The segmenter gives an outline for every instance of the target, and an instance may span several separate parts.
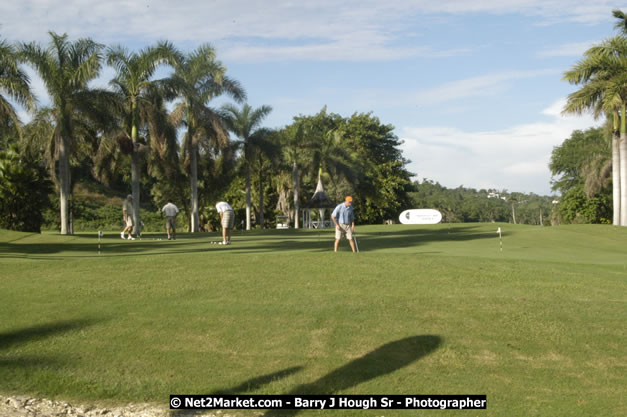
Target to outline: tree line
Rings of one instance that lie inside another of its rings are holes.
[[[131,189],[135,226],[142,225],[140,207],[154,209],[170,199],[183,209],[191,232],[207,229],[212,217],[210,207],[222,198],[245,210],[246,229],[267,226],[267,211],[289,214],[295,227],[300,226],[299,209],[308,202],[318,179],[322,180],[331,199],[340,203],[346,194],[354,195],[357,215],[361,223],[379,223],[410,207],[411,174],[399,148],[401,142],[393,133],[394,127],[383,123],[371,113],[343,117],[323,109],[317,114],[295,116],[292,123],[280,129],[263,128],[263,120],[272,110],[270,106],[251,107],[246,103],[247,95],[241,83],[230,77],[211,46],[205,44],[190,52],[183,52],[166,40],[138,51],[131,51],[121,45],[106,46],[88,38],[71,41],[68,36],[50,32],[48,44],[0,41],[0,182],[11,183],[1,168],[20,163],[24,168],[23,176],[42,176],[43,167],[51,182],[41,181],[37,190],[42,196],[53,187],[57,193],[46,204],[46,199],[33,199],[23,212],[51,205],[58,210],[58,227],[62,234],[72,233],[74,216],[81,213],[73,197],[80,184],[94,184],[123,196]],[[43,81],[50,100],[48,106],[37,106],[24,65],[31,66]],[[106,64],[116,71],[107,88],[94,88],[89,84],[98,77]],[[23,124],[12,102],[31,112],[32,120]],[[220,96],[228,97],[234,102],[217,108],[211,104]],[[27,172],[29,167],[36,167],[38,172]],[[157,73],[168,73],[157,80]]]
[[[553,190],[559,192],[561,196],[553,214],[554,223],[596,223],[611,224],[613,215],[612,156],[612,147],[613,127],[610,120],[602,127],[588,129],[584,131],[576,130],[560,145],[553,149],[549,166],[554,177],[552,186]]]
[[[438,209],[442,214],[442,222],[507,222],[515,224],[546,225],[554,224],[553,215],[554,197],[542,196],[532,193],[508,192],[507,190],[487,189],[478,190],[461,186],[453,189],[445,187],[432,180],[423,179],[423,181],[414,183],[416,191],[409,193],[416,207]]]

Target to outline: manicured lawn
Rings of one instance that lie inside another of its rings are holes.
[[[99,256],[97,233],[66,237],[50,234],[37,235],[0,231],[0,392],[30,394],[51,398],[111,403],[148,401],[168,407],[169,394],[245,393],[250,394],[486,394],[489,409],[481,411],[419,411],[373,410],[288,412],[284,415],[351,416],[627,416],[627,229],[604,226],[531,227],[502,224],[463,224],[430,226],[358,226],[359,254],[348,253],[348,244],[343,240],[340,253],[332,253],[333,232],[283,230],[237,234],[230,248],[209,244],[218,234],[180,235],[177,241],[156,240],[164,235],[146,235],[142,241],[122,241],[116,232],[106,234]],[[496,229],[500,226],[504,232],[502,253]],[[258,412],[228,412],[252,416]]]

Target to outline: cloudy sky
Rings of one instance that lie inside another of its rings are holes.
[[[567,138],[574,129],[583,129],[600,124],[587,115],[563,117],[561,112],[566,96],[576,88],[560,80],[563,72],[571,67],[589,46],[613,35],[612,8],[627,10],[627,3],[593,0],[393,0],[389,2],[369,0],[264,1],[246,0],[106,0],[8,0],[0,2],[0,36],[11,41],[48,41],[48,30],[69,34],[72,39],[88,36],[104,44],[122,44],[134,50],[167,38],[184,51],[211,42],[231,76],[244,84],[251,106],[269,105],[274,108],[265,125],[276,128],[289,124],[294,116],[313,114],[326,105],[329,111],[347,116],[357,112],[371,112],[384,123],[395,126],[397,136],[404,141],[403,150],[417,179],[429,178],[449,187],[493,188],[550,195],[550,173],[547,166],[552,148]],[[46,100],[42,84],[34,78],[34,86],[42,102]]]

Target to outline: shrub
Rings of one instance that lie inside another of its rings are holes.
[[[48,195],[53,188],[46,171],[40,163],[20,154],[17,145],[12,145],[6,150],[0,152],[0,228],[19,231],[39,233],[44,220],[42,212],[50,203]]]

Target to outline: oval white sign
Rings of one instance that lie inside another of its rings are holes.
[[[413,209],[409,210],[406,210],[401,213],[399,217],[399,221],[403,224],[435,224],[439,223],[442,219],[442,215],[438,210],[432,209]]]

